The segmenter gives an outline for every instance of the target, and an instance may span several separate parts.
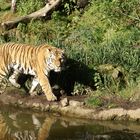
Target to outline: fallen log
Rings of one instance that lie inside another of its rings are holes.
[[[2,28],[6,29],[4,30],[9,30],[17,27],[19,23],[28,23],[30,20],[35,19],[41,18],[46,16],[47,14],[48,13],[53,9],[60,4],[61,0],[49,0],[47,4],[42,8],[41,9],[30,14],[25,16],[23,16],[11,21],[8,21],[1,23]]]

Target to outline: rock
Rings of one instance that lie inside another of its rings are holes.
[[[38,108],[40,106],[39,103],[33,103],[33,105],[32,106],[36,108]]]
[[[53,111],[51,112],[58,110],[59,106],[58,103],[54,103],[50,105],[50,111]]]
[[[127,113],[130,117],[132,121],[133,120],[140,120],[140,107],[139,109],[133,110],[128,110]]]
[[[24,103],[20,100],[18,100],[18,104],[21,105]]]
[[[127,110],[126,110],[122,108],[116,108],[112,109],[99,111],[98,113],[93,113],[93,117],[96,119],[103,120],[120,120],[123,116],[123,120],[124,120],[124,116],[128,115],[127,114]]]
[[[49,111],[50,109],[50,105],[49,104],[44,107],[44,111]]]
[[[69,105],[75,107],[79,107],[84,105],[84,102],[82,102],[71,100],[70,102],[69,100]]]
[[[66,98],[62,99],[60,102],[62,107],[68,106],[69,104],[68,99]]]
[[[84,8],[88,5],[89,1],[90,0],[77,0],[77,4],[78,8]]]

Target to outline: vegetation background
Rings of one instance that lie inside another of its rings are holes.
[[[140,0],[89,0],[91,1],[83,0],[65,0],[51,15],[39,20],[33,20],[27,24],[20,23],[17,28],[7,31],[0,29],[0,43],[8,42],[10,41],[38,45],[44,43],[49,43],[66,50],[68,57],[79,63],[78,70],[81,72],[80,77],[84,79],[90,79],[82,83],[78,82],[75,83],[73,94],[88,94],[86,101],[88,105],[97,106],[102,106],[106,104],[107,107],[112,107],[116,106],[115,102],[110,99],[120,99],[132,102],[138,101],[140,98],[139,88],[140,88],[140,22]],[[9,8],[10,0],[0,0],[0,22],[10,20],[20,16],[29,14],[43,7],[45,4],[44,0],[18,0],[16,13],[12,14]],[[82,2],[87,4],[86,6],[81,4]],[[88,71],[83,66],[83,65],[87,67]],[[105,103],[106,99],[108,99],[107,103]]]

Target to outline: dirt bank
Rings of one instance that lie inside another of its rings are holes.
[[[19,91],[14,89],[0,95],[0,103],[6,105],[10,105],[12,106],[25,108],[30,109],[47,112],[56,112],[62,115],[74,117],[78,118],[82,118],[100,120],[125,120],[140,121],[140,110],[139,106],[134,108],[125,109],[121,107],[108,109],[102,108],[95,109],[86,107],[84,104],[83,99],[77,101],[78,98],[72,97],[64,97],[61,101],[53,102],[48,102],[45,97],[46,96],[40,95],[42,96],[36,96],[32,97],[28,95],[23,94],[22,91],[20,94]]]

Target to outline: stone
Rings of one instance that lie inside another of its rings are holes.
[[[68,106],[69,104],[69,102],[67,98],[65,98],[60,101],[62,107]]]
[[[21,105],[24,103],[20,100],[18,100],[18,104]]]
[[[84,105],[84,102],[82,102],[71,100],[70,102],[69,100],[69,105],[75,107],[79,107]]]
[[[36,108],[40,107],[39,106],[39,103],[33,103],[33,105],[32,106]]]

